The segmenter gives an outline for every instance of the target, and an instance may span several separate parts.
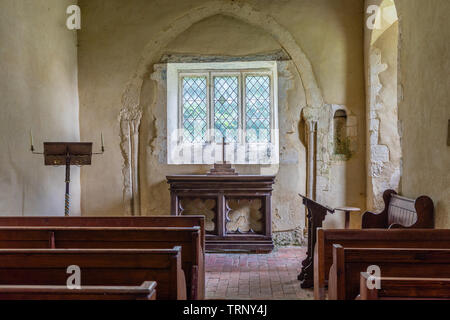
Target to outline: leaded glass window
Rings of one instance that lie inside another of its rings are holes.
[[[184,131],[184,137],[185,141],[193,143],[206,142],[206,133],[208,124],[207,119],[207,77],[182,77],[182,110],[183,118],[182,122]]]
[[[270,143],[273,126],[273,92],[271,76],[265,72],[251,72],[235,70],[228,72],[207,72],[203,71],[198,74],[181,75],[181,98],[182,118],[181,125],[183,132],[184,143],[208,143],[214,141],[219,144],[224,137],[227,143]]]
[[[271,92],[270,85],[271,81],[269,76],[256,76],[252,75],[246,77],[245,82],[246,91],[245,96],[246,96],[245,103],[246,127],[246,138],[248,143],[261,142],[271,142]]]
[[[240,108],[239,93],[239,76],[216,76],[214,79],[214,94],[213,103],[214,111],[214,133],[216,142],[221,142],[224,136],[227,142],[238,142],[239,119],[240,115],[239,106]]]
[[[237,61],[233,62],[205,62],[167,63],[167,164],[213,164],[222,161],[224,156],[227,162],[235,164],[279,164],[278,101],[278,70],[276,61]],[[223,154],[223,138],[226,143],[226,155]]]

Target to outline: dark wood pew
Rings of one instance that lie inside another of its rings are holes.
[[[328,296],[330,300],[353,300],[357,298],[360,290],[360,276],[361,272],[366,272],[369,266],[377,265],[381,271],[381,277],[398,277],[413,278],[417,277],[430,278],[450,278],[450,249],[432,249],[376,248],[345,248],[340,245],[333,245],[333,264],[330,270]]]
[[[381,213],[377,214],[370,212],[364,213],[362,217],[362,229],[379,228],[386,228],[390,229],[395,228],[434,228],[434,205],[432,199],[427,196],[422,196],[416,199],[410,199],[400,196],[393,190],[386,190],[383,195],[383,197],[385,204],[385,208]]]
[[[81,286],[137,286],[146,281],[156,281],[158,288],[157,300],[186,300],[186,283],[183,271],[181,267],[181,247],[176,247],[172,249],[0,249],[0,285],[23,285],[30,286],[51,285],[62,286],[66,285],[68,277],[67,268],[73,265],[79,266],[81,270]]]
[[[182,246],[182,266],[186,276],[188,298],[194,300],[204,299],[205,283],[204,257],[201,244],[201,232],[200,227],[175,228],[127,228],[61,227],[0,227],[0,248],[31,248],[90,249],[157,249],[172,248],[176,246]]]
[[[87,227],[189,227],[200,226],[201,230],[202,251],[205,252],[205,228],[204,226],[205,220],[204,216],[196,216],[192,215],[180,216],[169,216],[124,217],[11,217],[0,217],[0,226],[48,226]]]
[[[427,248],[450,249],[450,230],[416,229],[394,229],[390,230],[384,229],[356,230],[341,230],[323,229],[321,228],[317,230],[317,241],[315,253],[314,274],[314,289],[315,299],[325,299],[325,291],[330,269],[333,262],[333,244],[339,244],[347,248]]]
[[[68,289],[67,286],[6,286],[0,285],[0,300],[156,300],[156,282],[152,281],[146,281],[140,286],[86,286],[79,289]]]
[[[380,277],[380,289],[369,289],[367,285],[369,274],[361,271],[360,286],[360,295],[357,300],[450,300],[450,278],[445,278],[441,279],[437,278],[411,278],[389,277]]]

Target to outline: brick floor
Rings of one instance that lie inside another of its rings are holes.
[[[285,247],[274,250],[271,254],[206,254],[206,299],[269,299],[290,300],[295,299],[304,300],[313,299],[313,290],[307,289],[301,289],[297,276],[300,272],[301,266],[301,261],[306,257],[306,248],[302,247]]]

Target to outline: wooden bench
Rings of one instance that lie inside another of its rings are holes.
[[[427,248],[450,249],[450,230],[418,229],[394,229],[390,230],[382,229],[358,230],[341,230],[323,229],[321,228],[317,230],[317,241],[315,253],[314,274],[314,291],[315,299],[325,299],[325,291],[330,269],[333,262],[333,244],[339,244],[346,248]]]
[[[86,286],[79,289],[68,289],[67,286],[8,286],[0,285],[0,300],[156,300],[156,282],[152,281],[146,281],[140,286]]]
[[[158,288],[157,300],[186,300],[186,283],[184,273],[181,267],[181,247],[176,247],[172,249],[0,249],[0,285],[24,285],[28,286],[53,285],[59,286],[67,284],[68,277],[67,268],[73,265],[79,266],[81,271],[81,286],[137,286],[146,281],[156,281]]]
[[[360,289],[360,276],[361,272],[366,272],[369,266],[377,265],[381,271],[381,277],[398,277],[413,278],[417,277],[430,278],[450,278],[450,249],[418,249],[390,248],[386,249],[378,248],[345,248],[340,245],[333,245],[333,264],[330,270],[328,295],[330,300],[354,300],[358,296]]]
[[[0,217],[0,226],[42,226],[93,227],[189,227],[200,226],[201,230],[202,251],[205,252],[205,216],[199,216],[189,215],[183,216],[171,216],[166,216],[127,217],[11,217]]]
[[[441,279],[437,278],[411,278],[389,277],[380,277],[380,289],[368,289],[367,283],[370,275],[362,271],[360,281],[360,295],[357,300],[441,300],[450,300],[450,279],[448,278]]]
[[[394,190],[388,190],[384,192],[383,197],[385,204],[385,208],[381,213],[377,214],[370,212],[366,212],[362,217],[362,229],[379,228],[434,228],[434,205],[432,199],[426,196],[421,196],[415,200],[406,198],[398,195]]]
[[[0,227],[0,248],[40,248],[81,249],[85,248],[106,249],[157,249],[172,248],[176,246],[182,246],[182,266],[186,276],[188,298],[194,300],[204,299],[205,283],[204,257],[201,245],[201,231],[199,226],[182,228],[104,228],[82,227]]]

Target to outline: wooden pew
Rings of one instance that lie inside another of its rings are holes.
[[[432,199],[427,196],[422,196],[416,199],[410,199],[400,196],[393,190],[386,190],[383,195],[385,206],[384,210],[381,213],[377,214],[370,212],[364,213],[362,217],[362,229],[379,228],[385,228],[389,229],[398,228],[434,228],[434,205]]]
[[[368,267],[374,265],[378,266],[381,271],[381,277],[400,277],[413,278],[417,277],[430,278],[450,278],[450,249],[415,249],[393,248],[384,249],[382,248],[345,248],[340,245],[333,245],[333,264],[330,270],[328,295],[330,300],[353,300],[358,296],[360,289],[360,272],[366,272]]]
[[[410,278],[388,277],[380,277],[380,289],[368,289],[367,282],[370,276],[365,272],[361,272],[360,285],[360,295],[357,300],[450,300],[450,278],[445,278],[441,279],[437,278]]]
[[[181,267],[181,247],[175,247],[171,249],[0,249],[0,285],[24,285],[28,286],[53,285],[59,286],[66,285],[68,277],[67,268],[73,265],[79,266],[81,270],[81,286],[137,286],[146,281],[156,281],[158,288],[157,300],[186,300],[186,285],[184,273]]]
[[[325,299],[325,290],[328,279],[329,271],[333,262],[333,244],[339,244],[347,248],[425,248],[450,249],[450,230],[416,229],[394,229],[390,230],[382,229],[358,230],[345,230],[317,229],[317,240],[314,260],[314,289],[315,299]]]
[[[138,286],[86,286],[79,289],[68,289],[67,286],[8,286],[0,285],[0,300],[156,300],[156,282],[152,281],[145,281],[142,285]]]
[[[11,216],[0,217],[0,226],[30,226],[50,226],[85,227],[189,227],[200,226],[201,230],[201,239],[203,252],[205,252],[205,216],[199,216],[190,215],[182,216],[171,216],[166,216],[127,217],[15,217]]]
[[[182,246],[182,266],[186,276],[188,298],[194,300],[204,299],[205,283],[204,257],[201,245],[201,231],[199,226],[186,228],[116,228],[70,227],[0,227],[0,248],[34,248],[85,249],[91,248],[100,249],[162,249],[177,246]]]

